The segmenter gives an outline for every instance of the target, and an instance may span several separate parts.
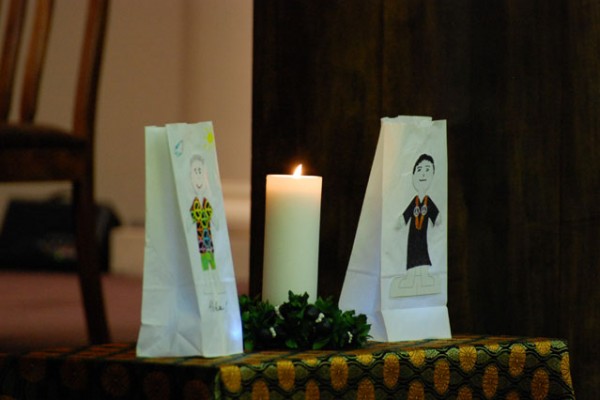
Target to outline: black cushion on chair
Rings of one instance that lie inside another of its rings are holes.
[[[71,272],[76,270],[77,259],[72,207],[70,203],[61,196],[43,200],[13,200],[9,203],[0,234],[0,268],[6,269],[57,271]],[[120,225],[120,220],[111,208],[105,205],[99,205],[95,207],[96,231],[96,248],[98,249],[99,263],[102,271],[109,271],[109,246],[111,229]]]
[[[64,131],[54,127],[25,124],[0,124],[0,147],[7,148],[7,147],[16,148],[50,148],[54,147],[83,148],[86,143],[86,139],[65,133]]]

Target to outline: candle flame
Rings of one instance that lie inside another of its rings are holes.
[[[299,164],[294,171],[293,175],[294,177],[298,177],[302,175],[302,164]]]

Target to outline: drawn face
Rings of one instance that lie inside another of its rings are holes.
[[[205,173],[204,168],[204,164],[200,160],[196,159],[191,162],[191,167],[190,176],[192,185],[194,189],[197,193],[203,190],[206,182],[204,174]]]
[[[413,185],[418,193],[425,193],[429,188],[431,184],[433,178],[434,172],[434,167],[432,163],[427,160],[423,160],[417,165],[413,174]]]

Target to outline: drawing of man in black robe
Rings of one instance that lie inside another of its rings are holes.
[[[432,264],[429,254],[427,234],[430,220],[433,226],[441,224],[440,210],[428,194],[435,172],[435,165],[434,160],[429,154],[421,154],[413,166],[412,182],[417,194],[408,205],[400,216],[396,228],[400,229],[404,226],[409,226],[407,245],[406,275],[394,280],[392,287],[392,297],[401,297],[439,293],[439,281],[427,271]]]
[[[430,219],[435,226],[439,214],[439,210],[433,201],[427,194],[435,172],[435,167],[433,158],[426,154],[422,154],[415,163],[413,170],[413,186],[417,190],[417,194],[403,213],[404,224],[410,224],[408,237],[407,258],[407,269],[425,265],[431,266],[431,261],[429,256],[427,240],[427,232]]]

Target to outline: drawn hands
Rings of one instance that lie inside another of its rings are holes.
[[[406,226],[408,222],[406,221],[405,220],[402,214],[400,214],[396,219],[396,224],[395,222],[394,229],[396,230],[400,230],[405,226]]]

